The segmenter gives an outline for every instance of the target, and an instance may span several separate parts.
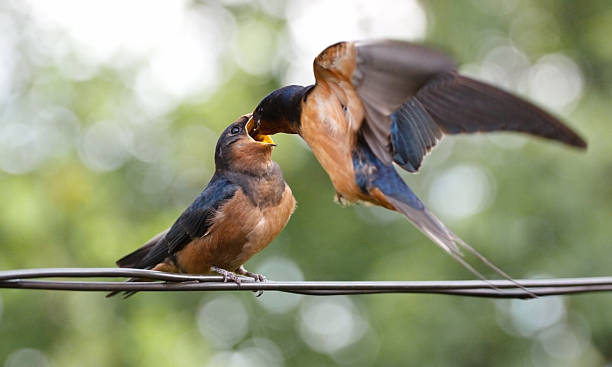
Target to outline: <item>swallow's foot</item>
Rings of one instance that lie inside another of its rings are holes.
[[[241,266],[237,269],[237,273],[241,275],[247,276],[252,278],[257,282],[264,282],[266,281],[266,277],[264,275],[248,271],[243,267],[245,266]],[[261,296],[263,294],[263,290],[258,290],[256,296],[257,297]]]
[[[230,271],[214,266],[213,266],[209,269],[213,272],[215,272],[223,276],[223,281],[226,282],[229,280],[234,282],[239,285],[241,284],[241,281],[239,277],[234,273]]]
[[[264,275],[248,271],[243,267],[245,266],[241,266],[237,269],[237,273],[241,275],[247,276],[252,278],[257,282],[262,282],[266,281],[266,277]]]

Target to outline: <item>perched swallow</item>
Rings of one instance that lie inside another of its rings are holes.
[[[245,115],[227,127],[218,140],[215,152],[215,173],[206,187],[170,228],[154,237],[140,248],[117,261],[118,267],[141,268],[169,272],[193,274],[219,273],[226,279],[240,282],[236,274],[249,276],[261,281],[265,279],[262,275],[248,272],[242,264],[267,246],[286,225],[295,207],[295,200],[289,187],[284,180],[279,165],[271,160],[272,149],[275,145],[269,136],[260,134],[253,137],[247,133],[253,128],[249,115]]]
[[[501,275],[510,278],[464,242],[431,213],[398,175],[393,163],[412,173],[418,170],[424,157],[445,134],[484,132],[504,130],[520,132],[558,141],[579,148],[586,148],[586,142],[567,126],[548,113],[528,102],[490,85],[459,74],[452,60],[440,52],[418,45],[400,41],[383,40],[379,41],[341,42],[328,47],[314,59],[315,84],[306,87],[291,85],[272,92],[259,103],[252,116],[254,123],[252,134],[298,133],[307,143],[331,180],[340,202],[367,202],[402,213],[425,235],[478,276],[482,278],[462,257],[459,247],[465,248]]]

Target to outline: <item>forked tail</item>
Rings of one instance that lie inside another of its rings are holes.
[[[165,230],[155,236],[142,246],[133,252],[128,254],[116,261],[117,266],[124,268],[150,268],[149,261],[147,261],[150,256],[151,251],[166,234],[168,230]],[[106,295],[106,298],[111,297],[119,293],[124,293],[124,298],[127,298],[136,293],[136,291],[113,291]],[[144,281],[141,279],[135,278],[131,278],[126,281],[129,282]]]
[[[375,180],[374,183],[381,191],[385,197],[394,207],[399,212],[405,215],[417,228],[468,270],[477,277],[486,282],[493,288],[497,289],[486,277],[467,262],[461,250],[461,248],[472,254],[487,266],[501,276],[534,297],[536,296],[481,254],[457,236],[449,229],[435,216],[430,212],[403,181],[393,168],[387,166],[382,169],[382,175],[377,177],[385,180]]]

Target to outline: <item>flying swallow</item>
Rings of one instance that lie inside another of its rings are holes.
[[[462,258],[461,247],[471,252],[501,275],[510,278],[457,236],[430,212],[399,176],[393,163],[410,172],[417,172],[424,157],[445,134],[487,132],[504,130],[520,132],[558,141],[577,148],[586,149],[586,142],[561,121],[531,103],[493,86],[459,74],[453,61],[441,52],[423,46],[401,41],[382,40],[376,41],[341,42],[328,47],[314,59],[315,84],[306,87],[293,85],[273,91],[259,103],[252,116],[254,127],[252,134],[271,134],[280,133],[299,134],[307,143],[330,178],[340,203],[367,202],[404,214],[415,226],[435,243],[479,277],[484,278]]]
[[[249,272],[244,267],[245,262],[268,245],[286,225],[295,207],[295,201],[290,188],[284,180],[279,165],[271,160],[271,153],[275,144],[269,136],[260,134],[253,137],[248,133],[253,128],[249,113],[227,127],[218,140],[215,152],[215,173],[208,184],[170,228],[155,236],[140,248],[116,261],[119,267],[150,269],[167,272],[194,274],[220,273],[224,278],[239,282],[237,274],[252,277],[259,281],[266,279],[262,275]]]

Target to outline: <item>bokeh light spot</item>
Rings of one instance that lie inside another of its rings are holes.
[[[172,182],[175,176],[175,173],[172,166],[162,163],[157,164],[142,164],[131,167],[126,176],[132,185],[143,193],[152,194],[166,190]]]
[[[17,56],[15,50],[15,45],[17,41],[17,36],[14,24],[10,17],[0,12],[0,107],[6,97],[10,94],[13,80],[13,69],[16,63]]]
[[[565,315],[565,307],[562,298],[558,297],[547,297],[527,301],[519,300],[513,300],[508,311],[511,319],[514,330],[520,335],[528,337],[533,335],[537,332],[553,325],[560,321]]]
[[[11,353],[7,358],[4,367],[49,367],[52,365],[48,357],[42,352],[38,350],[30,348],[23,348]]]
[[[198,324],[200,332],[206,337],[210,344],[218,348],[230,348],[242,340],[248,332],[249,322],[248,312],[238,297],[230,295],[225,295],[216,298],[204,304],[200,309],[198,315]]]
[[[129,158],[128,147],[130,136],[129,132],[126,127],[112,121],[105,121],[96,123],[88,128],[83,134],[79,148],[79,155],[83,163],[89,168],[95,171],[111,171],[118,168]]]
[[[246,72],[251,74],[258,75],[264,74],[275,68],[276,59],[275,54],[277,49],[276,44],[276,32],[269,24],[255,20],[241,22],[233,44],[233,50],[234,60],[239,67]]]
[[[21,174],[29,172],[35,169],[49,158],[69,152],[79,131],[78,121],[74,113],[64,107],[56,106],[37,106],[37,110],[32,111],[34,101],[18,102],[6,110],[0,117],[0,169],[13,174]]]
[[[350,345],[359,340],[364,334],[368,327],[367,321],[362,317],[349,297],[323,298],[312,298],[303,303],[300,309],[299,316],[299,331],[302,338],[313,350],[324,353],[332,353]]]
[[[416,0],[401,1],[383,0],[374,1],[362,0],[350,2],[351,6],[347,6],[348,2],[342,1],[303,0],[289,2],[287,8],[287,18],[292,49],[287,55],[291,61],[288,69],[283,79],[285,84],[311,84],[313,79],[312,72],[312,59],[326,47],[337,42],[376,38],[390,38],[410,40],[423,40],[427,27],[427,18],[424,10]]]
[[[481,211],[491,204],[494,194],[491,180],[480,167],[472,165],[461,165],[449,169],[439,174],[433,181],[429,190],[429,203],[434,207],[436,211],[451,219],[461,219],[475,214]]]
[[[283,354],[278,345],[271,340],[266,338],[258,337],[256,338],[250,339],[241,344],[239,351],[240,352],[248,356],[249,361],[258,361],[258,365],[268,367],[280,367],[284,365],[284,359]]]
[[[280,367],[284,366],[284,359],[280,348],[271,340],[264,338],[253,338],[242,343],[239,349],[235,351],[224,351],[216,353],[208,362],[206,366],[217,367],[240,367],[244,366],[255,367]]]
[[[562,360],[576,360],[588,345],[588,341],[584,340],[577,334],[565,323],[561,323],[543,331],[538,335],[538,339],[547,353],[552,357]]]
[[[529,74],[529,95],[538,102],[551,109],[565,112],[573,107],[582,95],[584,82],[581,71],[574,61],[568,57],[562,54],[552,54],[541,57],[532,68]]]
[[[241,367],[245,366],[260,367],[266,367],[283,366],[283,364],[272,364],[259,350],[253,349],[242,349],[234,352],[220,352],[214,355],[208,362],[207,366],[214,367]]]
[[[272,257],[264,261],[257,269],[257,273],[265,275],[268,279],[286,281],[304,281],[303,274],[299,267],[291,259],[280,257]],[[296,307],[300,302],[303,296],[295,294],[291,294],[279,292],[264,292],[263,295],[257,298],[258,303],[267,311],[273,313],[284,313],[289,311]]]
[[[10,123],[0,127],[0,168],[6,172],[14,174],[20,174],[28,172],[36,168],[43,158],[42,152],[36,143],[43,138],[40,135],[40,130],[22,123]]]

